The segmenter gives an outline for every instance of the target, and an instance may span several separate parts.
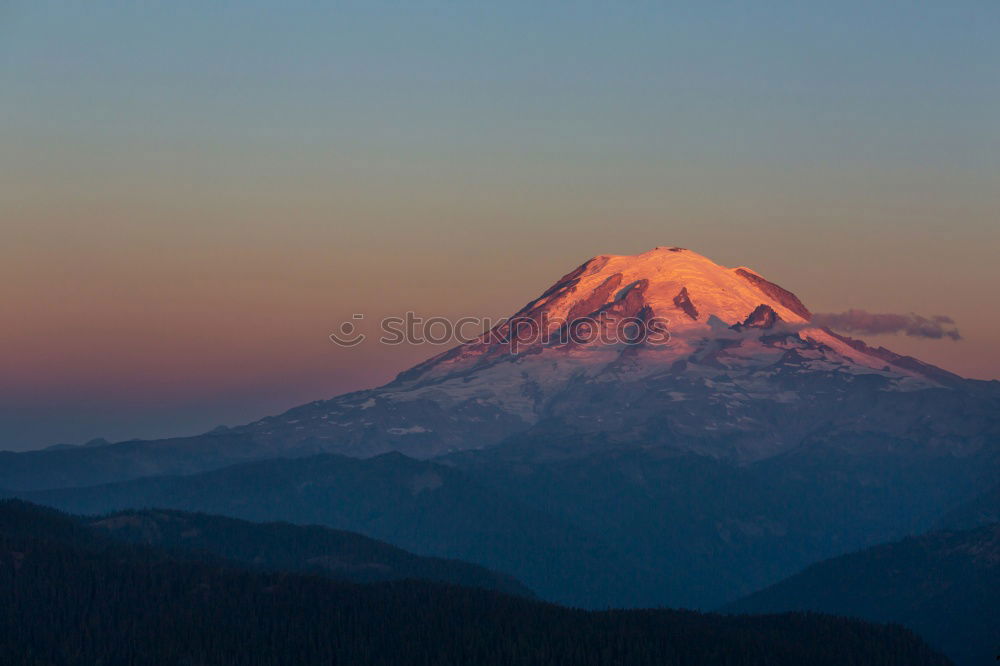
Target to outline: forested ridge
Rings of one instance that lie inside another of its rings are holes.
[[[0,502],[0,651],[8,664],[143,664],[156,665],[383,664],[387,665],[614,664],[841,665],[846,664],[933,665],[949,663],[905,629],[807,613],[733,617],[667,610],[586,612],[484,590],[420,581],[355,584],[312,575],[251,571],[221,559],[184,560],[146,546],[116,542],[57,512],[14,501]]]
[[[253,522],[202,513],[156,509],[124,511],[94,519],[83,519],[86,526],[117,540],[157,547],[182,557],[219,556],[258,570],[313,573],[355,582],[372,582],[408,579],[419,579],[493,590],[510,594],[533,597],[532,591],[510,576],[459,560],[419,556],[386,543],[356,533],[315,525],[297,525],[285,522]]]
[[[734,612],[779,612],[807,610],[861,618],[879,622],[894,622],[911,628],[962,666],[993,662],[1000,653],[1000,522],[969,530],[933,532],[874,547],[814,564],[801,572],[727,607]]]

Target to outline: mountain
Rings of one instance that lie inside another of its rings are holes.
[[[297,663],[434,664],[627,664],[830,665],[847,663],[941,665],[949,663],[905,629],[813,614],[791,614],[757,617],[730,617],[674,611],[584,612],[482,590],[415,581],[360,585],[293,573],[251,571],[217,559],[182,559],[162,550],[118,542],[62,514],[18,502],[0,502],[0,652],[11,666],[42,664],[146,664],[261,665]]]
[[[735,612],[767,613],[808,610],[901,624],[912,629],[961,665],[992,663],[1000,654],[1000,523],[968,531],[931,533],[876,547],[816,564],[781,582],[749,596],[726,609]]]
[[[589,607],[667,605],[711,609],[778,581],[814,562],[930,529],[941,516],[995,486],[1000,468],[1000,383],[973,381],[814,325],[800,298],[748,268],[725,268],[690,250],[663,246],[638,256],[596,256],[565,276],[502,325],[404,372],[385,386],[312,403],[249,424],[196,437],[0,456],[0,485],[23,497],[80,512],[152,506],[208,511],[250,519],[316,523],[366,534],[420,554],[463,559],[514,575],[546,599]]]
[[[849,447],[853,434],[907,441],[907,446],[946,456],[998,458],[1000,383],[973,381],[810,324],[810,311],[794,294],[747,268],[725,268],[688,249],[661,247],[636,256],[598,255],[568,274],[503,323],[472,342],[458,346],[404,372],[386,386],[315,402],[242,426],[196,437],[39,452],[0,454],[0,486],[23,490],[94,484],[152,475],[193,473],[249,460],[333,452],[362,458],[395,450],[420,459],[496,445],[517,436],[548,432],[607,435],[608,445],[656,444],[739,463],[760,460],[792,451],[820,435]]]
[[[609,443],[642,441],[738,462],[760,460],[793,450],[816,433],[864,432],[889,437],[920,438],[919,446],[946,449],[949,455],[972,455],[984,448],[987,436],[994,447],[1000,431],[1000,384],[968,381],[942,370],[809,324],[811,314],[795,295],[746,268],[727,269],[687,249],[665,246],[637,256],[598,256],[584,263],[481,338],[449,350],[405,372],[385,386],[303,406],[235,429],[279,451],[317,441],[325,450],[364,457],[392,450],[416,457],[432,457],[458,450],[481,449],[536,430],[583,434],[608,433]]]
[[[354,533],[317,526],[299,526],[286,523],[255,523],[207,514],[164,510],[125,511],[85,521],[85,525],[116,540],[152,546],[172,552],[195,555],[209,554],[261,570],[312,573],[355,582],[369,582],[416,579],[480,588],[520,596],[532,597],[534,593],[512,578],[463,561],[417,556],[388,544]]]

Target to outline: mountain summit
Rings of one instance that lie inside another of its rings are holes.
[[[802,327],[811,316],[807,308],[791,293],[745,268],[727,269],[696,253],[677,247],[660,247],[636,256],[603,255],[594,257],[560,279],[545,292],[475,343],[457,347],[401,375],[401,381],[438,377],[514,353],[552,353],[582,352],[579,359],[600,364],[629,347],[658,348],[657,361],[680,358],[695,351],[699,340],[716,336],[719,330],[748,323],[747,318],[759,311],[766,311],[772,324],[778,320]],[[629,331],[623,324],[641,325],[653,321],[646,329],[650,339]]]
[[[749,328],[768,329],[772,335],[796,335],[864,372],[888,373],[907,387],[928,385],[926,374],[898,366],[886,371],[886,359],[852,341],[808,324],[812,314],[794,294],[745,267],[730,269],[692,251],[677,247],[660,247],[635,256],[601,255],[593,258],[565,276],[498,327],[474,343],[458,346],[400,375],[396,385],[424,384],[501,361],[524,361],[511,356],[539,353],[545,363],[573,359],[589,373],[604,371],[612,361],[631,357],[630,369],[641,372],[655,372],[679,360],[718,360],[720,348],[743,347],[743,357],[755,345],[743,344],[761,336],[745,334]],[[641,339],[637,342],[612,330],[623,321],[656,321],[669,335],[657,337],[655,343]],[[571,328],[582,322],[599,329],[574,336],[558,330]],[[713,348],[710,341],[723,341]]]
[[[410,369],[385,386],[310,404],[241,428],[268,447],[302,446],[363,457],[393,450],[421,457],[489,446],[526,431],[600,434],[617,441],[669,442],[679,448],[727,458],[759,459],[796,446],[809,432],[883,409],[896,410],[924,401],[929,392],[946,393],[968,382],[951,373],[810,324],[811,313],[796,295],[746,267],[728,268],[680,247],[659,247],[635,256],[599,255],[572,270],[506,321],[472,342],[459,345]],[[920,410],[874,422],[893,431],[908,428],[925,413]]]

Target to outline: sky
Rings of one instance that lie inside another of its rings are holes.
[[[814,312],[866,311],[952,317],[962,340],[879,335],[866,339],[973,378],[1000,378],[1000,260],[1000,4],[994,0],[935,2],[336,2],[66,2],[0,0],[0,449],[21,450],[100,437],[115,440],[199,433],[220,424],[236,425],[301,403],[383,383],[441,347],[366,344],[345,350],[327,336],[357,312],[367,325],[386,315],[501,317],[510,314],[591,255],[640,253],[660,244],[688,247],[726,266],[748,266],[796,293]]]

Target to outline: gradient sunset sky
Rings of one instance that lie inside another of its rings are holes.
[[[200,433],[218,424],[236,425],[296,404],[378,384],[442,348],[368,345],[339,349],[326,336],[356,311],[371,321],[410,310],[426,316],[507,316],[593,254],[637,254],[658,245],[683,245],[728,266],[747,265],[797,294],[815,312],[866,311],[952,316],[964,336],[960,341],[883,336],[867,339],[976,379],[1000,378],[1000,4],[996,0],[932,2],[394,2],[0,2],[0,449],[26,449],[62,442]]]

